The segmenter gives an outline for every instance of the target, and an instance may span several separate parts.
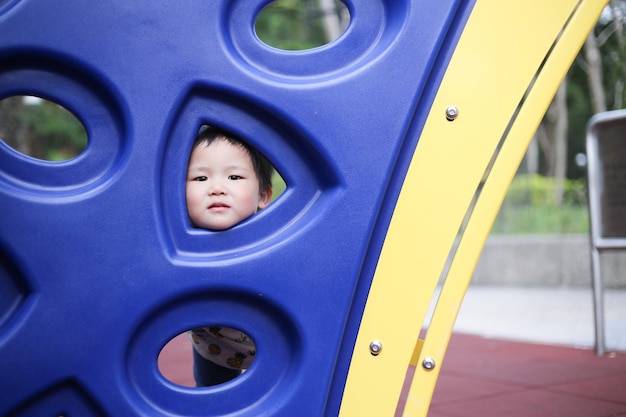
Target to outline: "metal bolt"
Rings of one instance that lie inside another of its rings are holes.
[[[446,117],[448,121],[452,121],[456,119],[458,117],[459,113],[458,108],[455,106],[448,106],[446,110]]]
[[[423,368],[424,368],[427,370],[431,370],[435,368],[436,364],[435,360],[431,357],[425,357],[422,363]]]
[[[377,356],[382,350],[382,344],[379,340],[375,340],[370,343],[370,352],[373,356]]]

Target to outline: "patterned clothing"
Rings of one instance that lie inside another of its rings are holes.
[[[232,369],[245,369],[249,367],[255,357],[256,351],[255,345],[250,337],[239,330],[227,327],[213,326],[191,330],[189,333],[194,349],[204,358],[218,365]]]

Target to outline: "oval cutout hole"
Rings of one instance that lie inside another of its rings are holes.
[[[312,49],[329,43],[340,37],[347,27],[350,20],[350,13],[344,3],[338,0],[276,0],[264,7],[257,17],[255,24],[255,30],[259,38],[268,45],[279,49],[291,51]]]
[[[169,381],[177,385],[189,387],[200,387],[218,385],[229,381],[241,375],[252,363],[256,356],[256,347],[252,339],[247,335],[239,330],[223,326],[208,326],[179,334],[169,341],[161,350],[158,357],[158,367],[161,374]]]
[[[87,134],[84,126],[78,118],[64,107],[52,101],[28,95],[15,95],[0,100],[0,139],[17,151],[25,155],[42,160],[56,162],[69,160],[83,152],[87,145]]]

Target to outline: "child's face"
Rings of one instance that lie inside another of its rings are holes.
[[[216,139],[208,147],[201,143],[192,151],[188,168],[186,186],[186,198],[188,214],[194,226],[212,230],[223,230],[231,227],[251,216],[259,209],[265,208],[269,204],[271,196],[271,189],[265,190],[259,190],[259,182],[250,157],[243,147],[234,145],[223,139]]]

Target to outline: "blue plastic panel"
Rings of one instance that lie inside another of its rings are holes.
[[[438,84],[471,5],[459,0],[349,0],[351,22],[345,33],[333,43],[310,51],[286,52],[266,46],[254,36],[254,19],[267,0],[192,0],[157,3],[144,0],[95,2],[78,0],[0,0],[0,98],[24,94],[52,100],[72,111],[85,125],[90,141],[82,155],[62,163],[43,162],[20,154],[0,141],[0,375],[0,415],[150,416],[155,415],[215,416],[220,415],[333,416],[338,412],[354,339],[380,248],[410,158]],[[268,156],[288,183],[288,191],[267,209],[229,231],[215,232],[192,229],[187,220],[184,195],[185,169],[195,133],[204,122],[234,131]],[[194,389],[173,385],[158,372],[157,357],[160,350],[174,335],[211,322],[242,329],[256,340],[258,355],[251,369],[232,382],[212,388]]]

